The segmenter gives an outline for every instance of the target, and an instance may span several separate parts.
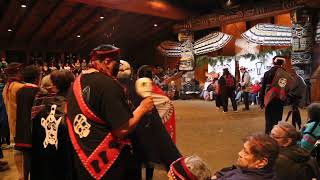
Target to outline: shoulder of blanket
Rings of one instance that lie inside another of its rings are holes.
[[[6,84],[5,89],[7,89],[12,92],[16,92],[20,89],[24,87],[25,84],[20,82],[15,81],[11,83],[10,83],[8,87],[8,84]]]
[[[26,88],[38,88],[40,87],[34,84],[28,83],[26,83],[26,85],[25,83],[23,87]]]

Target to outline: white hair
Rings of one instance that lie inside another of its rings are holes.
[[[211,172],[207,165],[201,158],[196,155],[193,155],[185,158],[185,163],[187,167],[190,171],[197,179],[198,180],[210,180],[211,178]]]

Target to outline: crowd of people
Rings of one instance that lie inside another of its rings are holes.
[[[245,106],[244,110],[249,110],[250,98],[252,103],[258,95],[261,108],[265,108],[266,122],[266,133],[250,135],[244,138],[243,147],[239,153],[235,164],[214,173],[209,169],[207,164],[198,156],[183,156],[176,145],[175,122],[175,110],[172,102],[168,94],[170,88],[164,90],[161,82],[156,82],[159,78],[152,67],[147,65],[142,66],[134,73],[128,62],[120,60],[120,49],[111,45],[101,45],[91,51],[89,62],[77,60],[73,66],[66,64],[61,69],[52,67],[32,65],[24,66],[20,63],[0,63],[3,70],[0,79],[1,98],[0,105],[0,145],[14,143],[14,161],[20,176],[16,179],[27,180],[47,179],[58,180],[105,179],[126,180],[142,179],[142,167],[146,168],[146,179],[152,179],[154,167],[162,166],[168,173],[168,178],[174,180],[299,180],[320,179],[320,174],[318,162],[313,155],[317,150],[317,142],[320,132],[320,103],[311,104],[307,109],[308,113],[308,122],[299,131],[291,124],[281,121],[284,101],[292,97],[299,99],[299,85],[290,86],[286,84],[294,83],[282,67],[284,62],[282,57],[274,57],[275,66],[265,74],[261,85],[257,81],[253,86],[244,66],[240,68],[242,75],[239,85],[242,92]],[[228,112],[228,98],[231,99],[233,111],[237,111],[236,92],[236,80],[226,67],[220,77],[216,77],[211,87],[215,92],[217,107],[222,107],[224,113]],[[0,160],[0,171],[8,169],[8,163]],[[171,88],[176,88],[174,83],[170,82]],[[0,158],[4,158],[1,149]]]

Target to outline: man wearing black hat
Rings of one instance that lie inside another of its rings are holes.
[[[114,180],[136,179],[135,174],[135,170],[133,167],[133,158],[131,152],[130,142],[127,136],[137,125],[143,115],[152,110],[153,106],[153,102],[151,97],[145,98],[134,111],[129,101],[124,89],[121,85],[115,78],[119,70],[120,58],[120,49],[111,45],[101,45],[91,51],[90,55],[91,61],[91,68],[83,72],[83,74],[77,77],[69,94],[67,100],[67,125],[74,153],[73,152],[74,171],[73,173],[74,179],[116,179]]]
[[[265,106],[265,133],[269,135],[274,125],[275,125],[282,120],[283,110],[284,103],[287,97],[287,93],[291,90],[293,85],[292,78],[290,75],[282,66],[285,62],[285,58],[280,56],[275,56],[273,59],[274,66],[264,74],[262,85],[260,92],[260,101],[262,110]]]

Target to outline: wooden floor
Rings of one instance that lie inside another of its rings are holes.
[[[174,102],[176,108],[177,130],[177,145],[181,152],[186,156],[194,154],[198,155],[206,161],[213,172],[230,165],[235,162],[238,153],[242,146],[242,138],[249,134],[253,133],[264,132],[264,113],[256,106],[251,106],[251,111],[241,112],[242,105],[237,109],[241,110],[237,113],[230,111],[229,113],[225,114],[215,108],[214,102],[209,102],[198,100],[180,100]],[[13,152],[5,149],[5,160],[9,161],[11,169],[7,171],[0,173],[0,180],[17,180],[17,176],[16,169],[13,162]],[[154,178],[156,180],[163,180],[167,179],[165,171],[156,171]],[[301,112],[303,121],[306,121],[306,111],[302,110]],[[286,117],[288,110],[286,107],[284,114],[284,118]]]

